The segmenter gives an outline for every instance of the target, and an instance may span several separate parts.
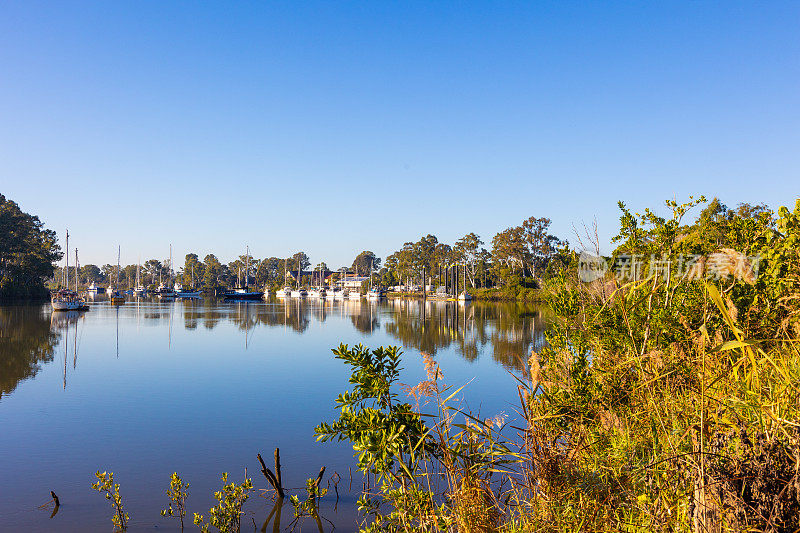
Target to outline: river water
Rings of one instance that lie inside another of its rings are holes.
[[[461,395],[462,406],[487,418],[504,412],[513,423],[517,398],[516,382],[510,373],[519,373],[530,351],[543,345],[547,314],[531,305],[393,300],[361,302],[305,300],[230,303],[219,300],[169,301],[138,299],[113,307],[100,296],[85,313],[51,313],[49,305],[0,306],[0,531],[111,531],[110,503],[90,488],[96,471],[113,471],[131,520],[129,531],[179,531],[177,520],[161,517],[171,473],[177,471],[189,484],[187,531],[196,529],[191,523],[191,512],[207,513],[223,472],[229,472],[229,480],[242,481],[246,471],[257,489],[268,488],[255,455],[261,452],[270,467],[274,448],[280,446],[284,485],[303,495],[305,480],[327,467],[323,485],[331,488],[321,505],[324,529],[348,532],[357,529],[356,501],[363,482],[356,472],[352,449],[347,443],[319,444],[312,431],[319,422],[335,420],[334,397],[348,389],[348,368],[330,353],[338,344],[397,345],[404,349],[402,383],[413,385],[424,379],[420,351],[434,355],[448,384],[466,387]],[[242,530],[261,529],[273,505],[271,494],[256,490],[247,505]],[[288,527],[293,516],[290,504],[283,507],[281,529]],[[50,497],[53,489],[62,504],[51,519]],[[308,521],[295,530],[317,531],[316,523]],[[338,503],[329,479],[338,473]]]

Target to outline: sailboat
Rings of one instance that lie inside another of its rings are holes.
[[[300,282],[301,274],[299,256],[297,266],[298,266],[296,284],[296,288],[290,292],[291,297],[300,298],[305,298],[307,295],[307,290],[300,288]]]
[[[235,289],[225,292],[223,296],[225,300],[261,300],[263,293],[258,291],[251,291],[248,286],[249,274],[249,261],[250,257],[249,250],[249,245],[246,249],[246,261],[244,277],[244,286],[235,288]]]
[[[292,288],[287,286],[282,289],[276,291],[276,297],[279,298],[287,298],[291,296],[292,294]]]
[[[121,247],[118,246],[118,263],[116,271],[116,276],[113,290],[110,290],[109,297],[111,305],[123,304],[125,301],[125,299],[121,292],[118,289],[120,266],[120,257]]]
[[[463,279],[464,287],[464,291],[461,292],[458,297],[458,301],[462,302],[471,301],[473,297],[466,290],[467,285],[466,268],[466,264],[464,264],[463,269],[463,273],[464,281]]]
[[[377,287],[373,288],[372,285],[372,280],[374,268],[374,259],[372,260],[370,271],[370,287],[366,296],[370,299],[378,299],[384,296],[384,291]]]
[[[317,288],[313,286],[315,277],[314,275],[316,272],[316,267],[312,272],[312,286],[308,292],[308,297],[317,298],[325,298],[325,290],[321,288]],[[320,271],[320,278],[322,277],[322,273]]]
[[[169,270],[169,275],[170,279],[165,285],[161,280],[161,270],[159,273],[159,278],[160,282],[158,287],[156,291],[155,291],[159,298],[166,299],[170,299],[175,297],[175,293],[174,288],[170,287],[170,283],[172,278],[172,246],[170,243]]]
[[[188,290],[184,290],[182,284],[176,281],[174,288],[175,292],[175,296],[179,298],[199,298],[202,292],[194,290],[194,282],[193,269],[194,265],[192,265],[191,275],[192,285],[192,289]]]
[[[141,268],[140,261],[137,263],[136,278],[136,285],[134,290],[134,294],[141,297],[146,296],[147,290],[141,283],[141,277],[140,272]]]
[[[326,290],[326,296],[329,300],[342,299],[344,296],[344,292],[342,288],[337,286],[334,280],[333,276],[331,276],[330,280],[330,286]]]
[[[68,251],[65,255],[66,266],[65,264],[65,272],[64,287],[51,294],[51,304],[54,311],[77,311],[88,310],[88,306],[85,301],[78,293],[78,276],[76,267],[75,286],[75,291],[69,289],[69,270]],[[69,250],[69,235],[67,230],[66,235],[66,249]],[[76,266],[77,264],[77,248],[76,250]]]

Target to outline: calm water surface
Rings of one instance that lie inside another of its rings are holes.
[[[258,489],[268,486],[259,469],[255,454],[262,453],[269,465],[274,447],[281,447],[284,486],[300,487],[326,465],[326,478],[336,471],[341,477],[338,507],[330,496],[323,499],[322,514],[341,531],[353,531],[356,523],[355,503],[362,480],[349,470],[354,463],[352,448],[346,444],[316,444],[312,428],[336,417],[333,399],[349,387],[347,367],[330,353],[338,344],[399,345],[405,350],[402,383],[415,384],[424,378],[419,351],[434,354],[448,383],[460,386],[471,381],[463,393],[463,404],[487,417],[502,413],[515,418],[516,387],[508,371],[517,372],[530,349],[542,344],[545,320],[537,307],[512,304],[426,302],[398,300],[324,303],[316,300],[229,303],[213,300],[163,302],[143,298],[114,308],[100,297],[85,314],[53,314],[48,306],[0,306],[0,531],[110,531],[111,507],[105,499],[90,488],[96,470],[113,470],[131,520],[130,531],[178,531],[177,520],[160,517],[170,473],[176,471],[191,484],[188,510],[207,513],[223,472],[240,482],[246,469]],[[273,504],[257,491],[248,504],[243,532],[257,524],[259,531]],[[52,489],[63,502],[57,516],[50,518],[51,507],[40,509]],[[288,526],[292,516],[291,505],[285,504],[281,527]],[[307,521],[301,529],[316,532],[316,524]]]

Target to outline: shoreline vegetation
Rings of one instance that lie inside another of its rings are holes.
[[[540,301],[538,291],[547,280],[566,266],[574,253],[567,242],[549,233],[551,219],[530,217],[517,226],[508,228],[494,235],[488,247],[477,233],[469,233],[452,244],[443,243],[432,233],[405,244],[383,260],[370,250],[360,251],[351,264],[332,270],[324,260],[312,264],[307,252],[300,251],[287,258],[271,257],[258,259],[247,253],[225,264],[211,252],[202,259],[195,253],[186,254],[182,266],[176,267],[170,259],[148,259],[140,265],[84,264],[78,267],[78,261],[70,261],[69,280],[78,280],[79,291],[93,284],[103,286],[114,284],[121,290],[131,290],[136,285],[138,272],[140,283],[150,291],[162,284],[171,286],[175,283],[213,296],[232,288],[248,286],[260,290],[275,291],[288,285],[308,288],[334,284],[345,278],[362,280],[359,290],[363,293],[369,286],[417,297],[425,285],[427,293],[445,292],[453,297],[465,291],[476,299],[491,301]],[[65,256],[54,231],[46,229],[38,217],[24,213],[16,203],[0,195],[0,301],[42,300],[66,278],[66,268],[55,264]]]

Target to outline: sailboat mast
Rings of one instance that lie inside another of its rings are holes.
[[[67,229],[66,232],[66,248],[67,252],[65,255],[66,262],[65,287],[68,291],[69,287],[69,264],[68,260],[69,256],[69,234]]]
[[[119,281],[120,265],[120,261],[121,247],[122,246],[118,245],[118,261],[116,273],[115,285],[115,289],[119,288],[118,287]]]
[[[78,250],[76,247],[75,252],[76,257],[75,262],[76,264],[75,289],[76,294],[78,291],[78,283],[79,269],[78,254]]]

